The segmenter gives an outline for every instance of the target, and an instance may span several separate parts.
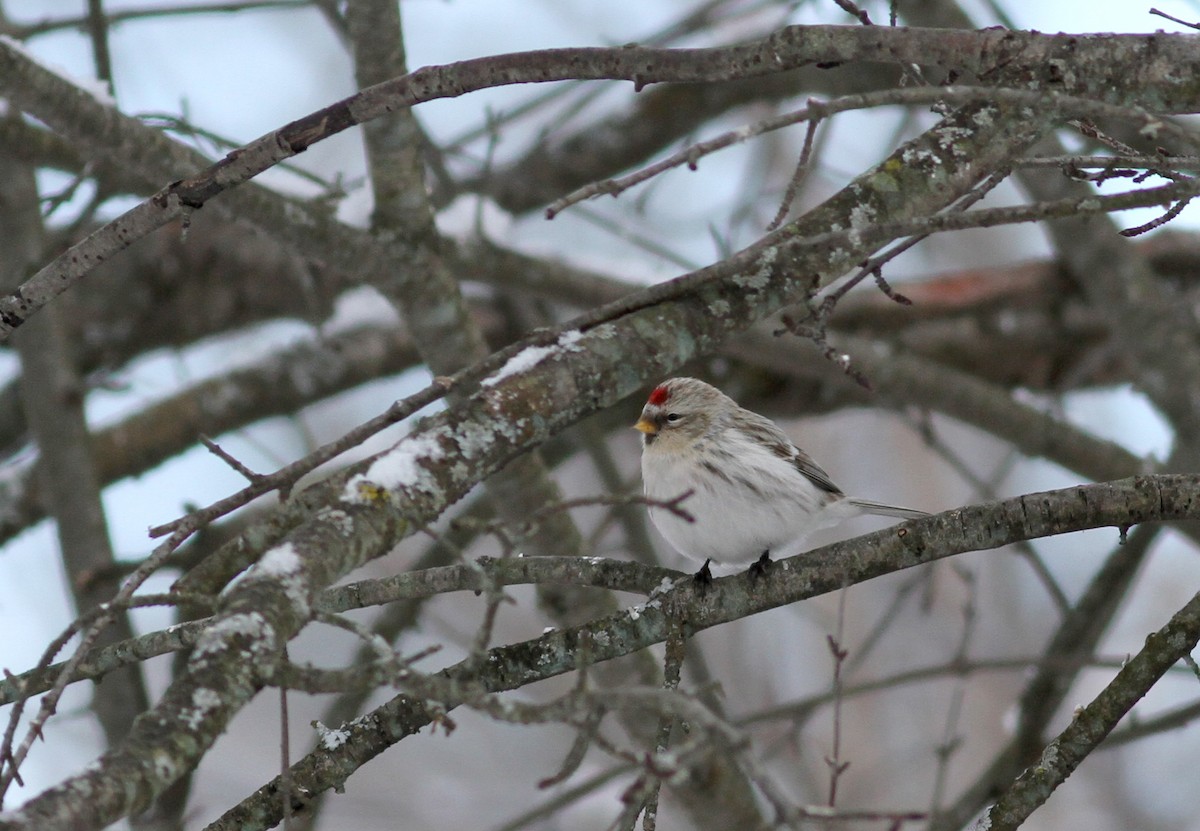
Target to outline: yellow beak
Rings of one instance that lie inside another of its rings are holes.
[[[633,426],[633,428],[645,434],[656,434],[659,430],[658,426],[650,420],[642,416]]]

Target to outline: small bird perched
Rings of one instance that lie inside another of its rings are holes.
[[[812,532],[857,515],[870,514],[910,519],[926,516],[925,512],[846,496],[808,454],[793,444],[779,427],[765,417],[744,408],[712,386],[695,378],[682,377],[666,380],[652,391],[635,426],[643,435],[641,466],[646,498],[665,504],[691,491],[680,507],[693,517],[692,523],[666,506],[650,505],[649,516],[660,533],[683,555],[705,563],[695,578],[703,584],[711,580],[710,563],[751,564],[751,572],[760,575],[771,565],[771,555],[788,556],[799,552],[802,540]]]

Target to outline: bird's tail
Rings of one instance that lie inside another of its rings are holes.
[[[906,519],[916,519],[931,515],[924,511],[855,498],[850,498],[849,502],[865,514],[885,516]]]

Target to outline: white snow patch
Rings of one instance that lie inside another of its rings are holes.
[[[393,448],[375,460],[365,473],[354,476],[346,484],[343,495],[344,500],[354,502],[360,501],[359,485],[366,482],[387,490],[419,486],[428,476],[428,471],[419,464],[420,459],[436,460],[442,457],[443,452],[434,435],[423,434],[405,438]]]
[[[394,306],[385,300],[378,290],[368,285],[346,291],[335,300],[333,314],[321,326],[322,333],[328,335],[347,331],[368,325],[383,327],[396,327],[400,325],[400,317]]]
[[[291,605],[301,617],[307,618],[310,612],[307,589],[300,573],[303,563],[301,557],[291,542],[284,542],[268,551],[253,568],[253,575],[275,581],[282,587]]]
[[[558,339],[558,344],[568,351],[582,351],[582,348],[576,345],[584,336],[582,332],[576,329],[563,332]]]
[[[532,368],[554,352],[556,347],[552,346],[534,346],[526,347],[511,358],[496,373],[482,381],[482,386],[493,386],[510,376],[521,373]]]
[[[297,572],[301,567],[302,561],[291,542],[286,542],[269,550],[258,562],[257,568],[261,574],[276,576],[285,576]]]
[[[89,95],[102,105],[110,108],[116,105],[106,83],[96,78],[86,78],[73,76],[62,67],[43,60],[28,49],[24,43],[7,35],[0,35],[0,42],[10,49],[20,54],[32,63],[66,81]]]
[[[570,330],[561,334],[552,345],[544,346],[529,346],[519,352],[512,357],[496,372],[481,382],[482,387],[494,386],[510,376],[527,371],[560,349],[568,351],[581,351],[581,347],[576,344],[583,338],[583,334],[577,330]]]

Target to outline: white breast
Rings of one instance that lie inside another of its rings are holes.
[[[774,558],[789,556],[799,551],[806,535],[819,528],[840,520],[842,511],[830,511],[831,495],[817,487],[788,462],[749,440],[730,440],[727,432],[721,447],[729,453],[722,457],[700,454],[715,461],[709,466],[696,462],[697,454],[655,453],[649,464],[643,452],[642,469],[646,497],[658,501],[670,501],[691,489],[695,492],[679,505],[696,520],[691,523],[668,509],[651,507],[649,513],[655,527],[679,553],[701,562],[709,558],[718,563],[742,564],[753,562],[766,550]]]

